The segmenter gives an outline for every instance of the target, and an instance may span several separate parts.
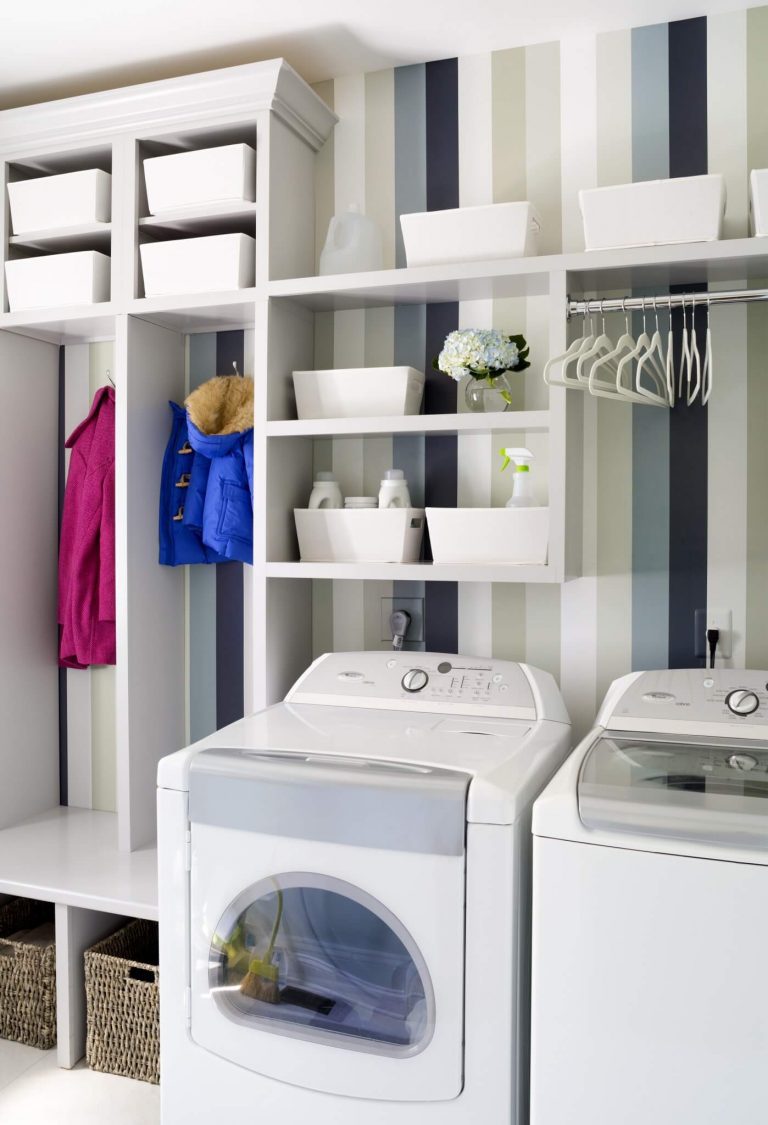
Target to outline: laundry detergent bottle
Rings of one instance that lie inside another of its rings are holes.
[[[534,456],[531,450],[524,447],[517,448],[502,448],[500,452],[503,458],[502,471],[506,469],[510,464],[514,464],[513,493],[507,502],[506,507],[529,507],[536,506],[536,501],[533,495],[530,466]]]
[[[320,275],[377,270],[383,267],[382,235],[379,227],[373,220],[361,213],[359,205],[352,203],[346,213],[334,216],[330,221],[326,241],[320,257],[319,270]]]

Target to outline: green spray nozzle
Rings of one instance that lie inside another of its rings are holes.
[[[524,447],[516,447],[514,448],[502,448],[499,453],[503,458],[502,471],[506,470],[510,463],[514,462],[516,472],[530,472],[530,462],[534,456],[532,451]]]

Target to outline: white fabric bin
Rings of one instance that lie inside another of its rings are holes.
[[[6,262],[6,277],[10,311],[27,309],[93,304],[109,300],[111,258],[95,250],[74,252],[20,259]]]
[[[406,508],[375,509],[294,509],[301,561],[309,562],[415,562],[419,559],[425,523],[424,509]]]
[[[760,237],[768,237],[768,169],[757,169],[750,172],[750,231],[753,236]]]
[[[294,371],[293,376],[298,418],[302,420],[318,419],[417,415],[420,410],[425,380],[424,373],[411,367],[399,366],[315,371]]]
[[[426,508],[426,514],[434,563],[443,564],[543,564],[547,562],[549,523],[549,507],[537,507],[523,508]]]
[[[726,198],[724,178],[720,173],[690,177],[650,181],[579,191],[579,197],[584,227],[585,246],[587,250],[621,248],[717,240],[721,237]]]
[[[13,234],[22,235],[40,231],[55,230],[101,222],[108,223],[111,217],[111,175],[99,169],[92,169],[8,183],[8,190]]]
[[[143,162],[149,214],[158,215],[180,209],[202,207],[208,204],[245,202],[255,200],[255,150],[246,144],[234,144],[225,146],[148,158]]]
[[[540,221],[531,203],[522,201],[400,215],[400,220],[408,266],[415,266],[511,258],[537,254],[537,237],[540,230]]]
[[[253,286],[255,265],[255,239],[240,233],[146,243],[140,246],[145,296],[159,296],[201,292],[226,291]]]

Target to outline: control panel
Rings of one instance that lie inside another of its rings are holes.
[[[540,692],[547,701],[555,694],[553,709],[562,705],[551,678],[532,669],[525,669],[515,662],[466,658],[456,655],[413,652],[371,652],[366,653],[326,654],[313,664],[286,696],[286,702],[389,708],[446,713],[470,713],[532,719],[538,718],[532,682],[541,679]],[[557,714],[552,714],[556,721],[568,721]]]
[[[615,702],[611,713],[617,718],[631,717],[640,719],[652,729],[654,719],[675,720],[683,722],[722,723],[768,726],[768,672],[762,671],[730,669],[715,669],[679,670],[644,672],[630,684]],[[601,714],[601,721],[610,724],[610,714]]]

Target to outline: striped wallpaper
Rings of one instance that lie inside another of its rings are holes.
[[[317,165],[317,242],[320,249],[331,213],[359,201],[384,231],[385,265],[405,264],[397,217],[401,212],[530,198],[543,216],[542,253],[583,249],[577,190],[586,187],[720,170],[727,183],[726,237],[746,236],[749,168],[768,166],[768,8],[764,8],[341,78],[315,87],[341,118]],[[735,666],[768,667],[768,384],[764,358],[768,344],[768,314],[763,308],[734,306],[713,311],[716,386],[709,405],[662,412],[591,399],[585,405],[584,576],[559,588],[494,584],[315,583],[314,651],[382,646],[380,604],[385,595],[425,598],[425,645],[415,646],[529,660],[558,676],[578,729],[586,728],[610,680],[634,668],[692,665],[693,610],[706,605],[733,610]],[[451,410],[456,388],[428,368],[446,332],[458,326],[493,326],[527,333],[534,362],[520,389],[520,405],[533,408],[546,403],[540,376],[546,356],[546,306],[534,299],[318,314],[315,357],[318,367],[411,362],[428,370],[426,411]],[[496,441],[480,437],[398,438],[339,439],[316,443],[316,467],[336,469],[345,492],[374,492],[382,469],[393,465],[405,469],[417,501],[438,504],[503,502],[510,485],[497,474]],[[545,488],[546,439],[527,437],[537,454],[538,488]]]

